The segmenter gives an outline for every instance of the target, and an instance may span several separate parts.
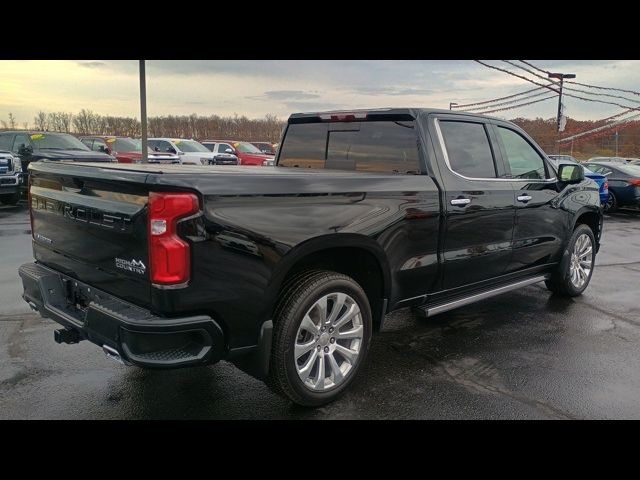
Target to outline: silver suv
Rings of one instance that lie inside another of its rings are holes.
[[[9,151],[4,151],[0,150],[0,203],[8,205],[16,205],[19,201],[21,196],[22,172],[22,168],[20,160],[15,158]]]

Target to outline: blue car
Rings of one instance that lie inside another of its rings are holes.
[[[607,203],[605,206],[605,212],[612,213],[621,207],[640,207],[640,165],[630,163],[596,162],[589,162],[584,164],[598,173],[605,175],[609,183],[610,195]]]
[[[585,163],[580,165],[583,165],[585,172],[585,176],[595,181],[598,185],[601,204],[606,208],[607,203],[609,200],[609,187],[606,175],[593,170]],[[556,168],[561,164],[572,164],[580,163],[574,157],[567,155],[547,155]]]

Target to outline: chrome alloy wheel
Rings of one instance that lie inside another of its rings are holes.
[[[364,334],[361,311],[355,300],[345,293],[335,292],[323,296],[312,305],[305,315],[297,332],[294,351],[294,359],[297,372],[305,387],[313,391],[325,391],[343,383],[353,368],[360,353]]]
[[[588,235],[582,234],[576,239],[571,257],[570,270],[570,275],[571,281],[575,288],[579,289],[582,288],[589,278],[592,267],[593,257],[593,247],[591,239]]]

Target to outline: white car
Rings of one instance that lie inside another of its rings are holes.
[[[214,162],[215,154],[209,150],[203,145],[195,140],[187,139],[161,138],[151,138],[147,141],[150,148],[156,152],[176,154],[180,156],[182,164],[195,165],[208,165]]]

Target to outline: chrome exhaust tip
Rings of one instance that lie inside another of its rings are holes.
[[[120,353],[115,349],[107,345],[103,345],[102,347],[106,357],[115,361],[123,365],[125,365],[125,363],[121,357]]]

